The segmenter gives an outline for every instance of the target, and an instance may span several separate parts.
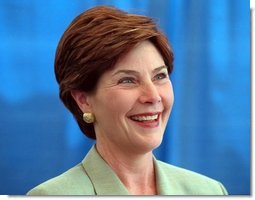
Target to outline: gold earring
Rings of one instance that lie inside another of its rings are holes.
[[[91,113],[84,113],[83,116],[83,120],[87,123],[93,123],[95,120],[95,118],[93,114]]]

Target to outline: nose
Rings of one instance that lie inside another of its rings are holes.
[[[141,94],[139,99],[141,103],[155,104],[156,103],[161,102],[161,100],[162,100],[157,87],[155,86],[153,82],[149,82],[149,83],[144,84],[142,88]]]

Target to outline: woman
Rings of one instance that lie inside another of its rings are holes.
[[[60,90],[60,98],[76,119],[81,130],[85,135],[96,140],[96,144],[92,148],[81,163],[64,173],[40,185],[29,191],[28,195],[157,195],[224,195],[228,193],[222,184],[205,176],[158,161],[153,155],[152,150],[160,145],[173,103],[174,98],[172,85],[168,75],[173,71],[173,53],[165,37],[157,28],[154,22],[148,17],[129,14],[114,8],[105,6],[99,6],[88,10],[77,17],[70,25],[62,36],[57,49],[55,61],[55,72]]]

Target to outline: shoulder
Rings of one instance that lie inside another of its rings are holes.
[[[82,165],[83,164],[79,164],[74,167],[70,169],[62,174],[47,181],[37,186],[28,192],[27,195],[38,195],[36,196],[43,195],[89,195],[94,194],[94,191],[93,186]]]
[[[178,167],[157,160],[157,167],[162,179],[163,179],[164,184],[170,184],[175,186],[176,190],[177,191],[182,194],[191,195],[227,195],[227,192],[223,185],[219,182],[213,179],[198,173]]]

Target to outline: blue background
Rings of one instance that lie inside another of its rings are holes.
[[[58,42],[64,30],[74,18],[83,11],[95,5],[113,5],[130,12],[151,16],[157,20],[160,27],[167,35],[173,47],[175,54],[174,72],[171,76],[175,94],[175,104],[166,131],[163,143],[155,152],[156,156],[163,161],[198,172],[218,180],[224,184],[230,194],[250,194],[250,9],[248,0],[110,0],[0,0],[0,155],[0,194],[24,194],[30,189],[40,183],[61,173],[78,163],[84,156],[93,143],[82,135],[73,117],[64,107],[58,97],[58,86],[55,80],[53,68],[55,50]]]

